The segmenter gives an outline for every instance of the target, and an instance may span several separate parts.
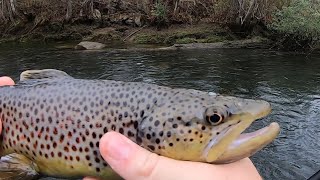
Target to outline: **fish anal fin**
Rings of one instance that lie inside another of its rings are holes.
[[[31,160],[24,156],[19,154],[12,154],[5,156],[1,157],[0,162],[0,179],[3,180],[28,180],[35,179],[40,176],[38,172],[37,171],[37,166]]]
[[[28,80],[32,79],[35,80],[48,79],[65,78],[73,78],[65,72],[59,70],[53,69],[43,69],[41,70],[29,70],[25,71],[20,74],[20,81]]]

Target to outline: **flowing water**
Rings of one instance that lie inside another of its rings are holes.
[[[264,50],[224,49],[149,52],[122,52],[118,53],[113,51],[76,51],[69,49],[58,49],[51,46],[22,46],[8,45],[0,47],[0,75],[9,75],[17,80],[20,72],[24,70],[31,69],[56,68],[67,72],[71,75],[78,78],[101,79],[109,79],[125,81],[140,81],[175,87],[192,88],[207,91],[213,91],[223,94],[241,97],[262,99],[271,103],[273,108],[271,115],[253,124],[251,131],[265,126],[276,120],[281,126],[281,133],[276,140],[251,158],[261,174],[266,179],[306,179],[320,169],[320,58],[319,54],[308,56]]]

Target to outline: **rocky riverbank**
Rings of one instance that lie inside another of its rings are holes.
[[[131,0],[115,1],[111,0],[101,1],[91,0],[75,1],[67,0],[63,2],[56,0],[49,1],[44,0],[41,4],[30,0],[22,1],[13,1],[5,0],[0,2],[4,9],[0,14],[0,43],[9,41],[22,42],[39,41],[43,42],[88,41],[92,41],[107,44],[116,42],[121,44],[154,44],[168,46],[176,44],[201,43],[210,43],[225,42],[237,40],[250,39],[254,36],[264,36],[265,29],[258,28],[265,26],[266,21],[261,19],[270,13],[264,2],[254,2],[256,9],[250,9],[251,4],[248,2],[237,3],[220,1],[214,2],[202,0],[194,1],[195,0],[173,1],[162,0],[152,1],[141,0],[135,1]],[[253,15],[256,11],[263,12],[261,15]],[[237,16],[241,17],[248,16],[239,22]],[[276,3],[269,6],[275,7]]]
[[[88,26],[75,26],[65,27],[64,31],[54,32],[46,32],[39,29],[28,34],[17,35],[8,35],[0,39],[0,43],[13,42],[17,42],[21,43],[38,41],[43,42],[74,42],[73,45],[77,42],[88,41],[102,43],[107,46],[99,46],[98,50],[105,47],[110,48],[110,44],[124,45],[127,47],[133,46],[132,48],[116,49],[119,51],[135,51],[142,50],[146,51],[163,50],[194,49],[205,48],[267,48],[271,47],[272,41],[266,38],[262,38],[263,33],[262,31],[247,37],[243,38],[235,34],[229,29],[213,23],[205,24],[204,22],[196,25],[174,25],[160,30],[155,27],[144,26],[140,27],[117,25],[103,28]],[[148,44],[158,46],[155,48],[137,48],[135,47],[140,44],[144,45]],[[69,46],[61,46],[58,48],[72,48]],[[75,49],[85,49],[78,45]]]
[[[320,43],[317,33],[314,29],[319,29],[315,26],[302,26],[298,24],[297,29],[294,25],[286,25],[279,13],[284,7],[290,6],[290,2],[244,1],[240,2],[228,1],[182,0],[174,1],[162,0],[152,1],[140,0],[136,1],[130,0],[108,0],[104,1],[92,0],[75,1],[67,0],[63,2],[58,0],[45,0],[40,3],[31,0],[19,1],[2,0],[0,4],[3,8],[0,12],[0,43],[11,42],[28,42],[32,41],[51,42],[62,42],[71,41],[75,42],[92,41],[107,44],[113,43],[122,44],[153,44],[164,46],[171,46],[175,44],[201,44],[214,43],[211,47],[215,47],[220,44],[227,44],[234,41],[244,41],[246,45],[252,38],[261,37],[271,43],[257,45],[256,40],[252,46],[267,48],[287,49],[293,51],[320,49]],[[309,24],[307,20],[315,19],[313,14],[314,10],[312,9],[309,16],[302,14],[304,24]],[[286,26],[294,30],[286,32]],[[301,6],[293,3],[292,8]],[[310,33],[301,34],[300,31]],[[300,27],[306,28],[299,31]],[[240,43],[239,47],[245,47]],[[200,45],[196,48],[204,47]]]

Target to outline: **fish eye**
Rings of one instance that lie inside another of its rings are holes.
[[[209,123],[212,125],[217,125],[221,123],[223,119],[223,117],[219,114],[215,113],[210,116],[207,116],[206,119],[208,122]]]

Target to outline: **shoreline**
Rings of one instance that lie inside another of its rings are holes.
[[[184,24],[178,25],[172,25],[168,28],[164,28],[160,30],[155,27],[150,27],[146,26],[140,27],[124,26],[117,25],[101,28],[94,28],[91,26],[78,25],[68,27],[61,31],[56,33],[49,33],[44,31],[45,27],[40,28],[40,27],[32,32],[25,34],[4,35],[0,40],[0,44],[13,43],[30,43],[35,42],[52,43],[63,42],[61,43],[72,42],[76,42],[89,41],[102,43],[107,45],[114,44],[124,45],[131,48],[120,48],[115,50],[120,51],[157,51],[170,50],[193,49],[227,48],[272,48],[272,40],[269,39],[262,36],[263,32],[259,32],[254,36],[249,36],[242,38],[231,32],[228,28],[212,23],[200,23],[195,25],[188,25]],[[155,46],[157,47],[147,47],[135,48],[140,45]],[[71,48],[69,47],[60,47],[63,48]]]

